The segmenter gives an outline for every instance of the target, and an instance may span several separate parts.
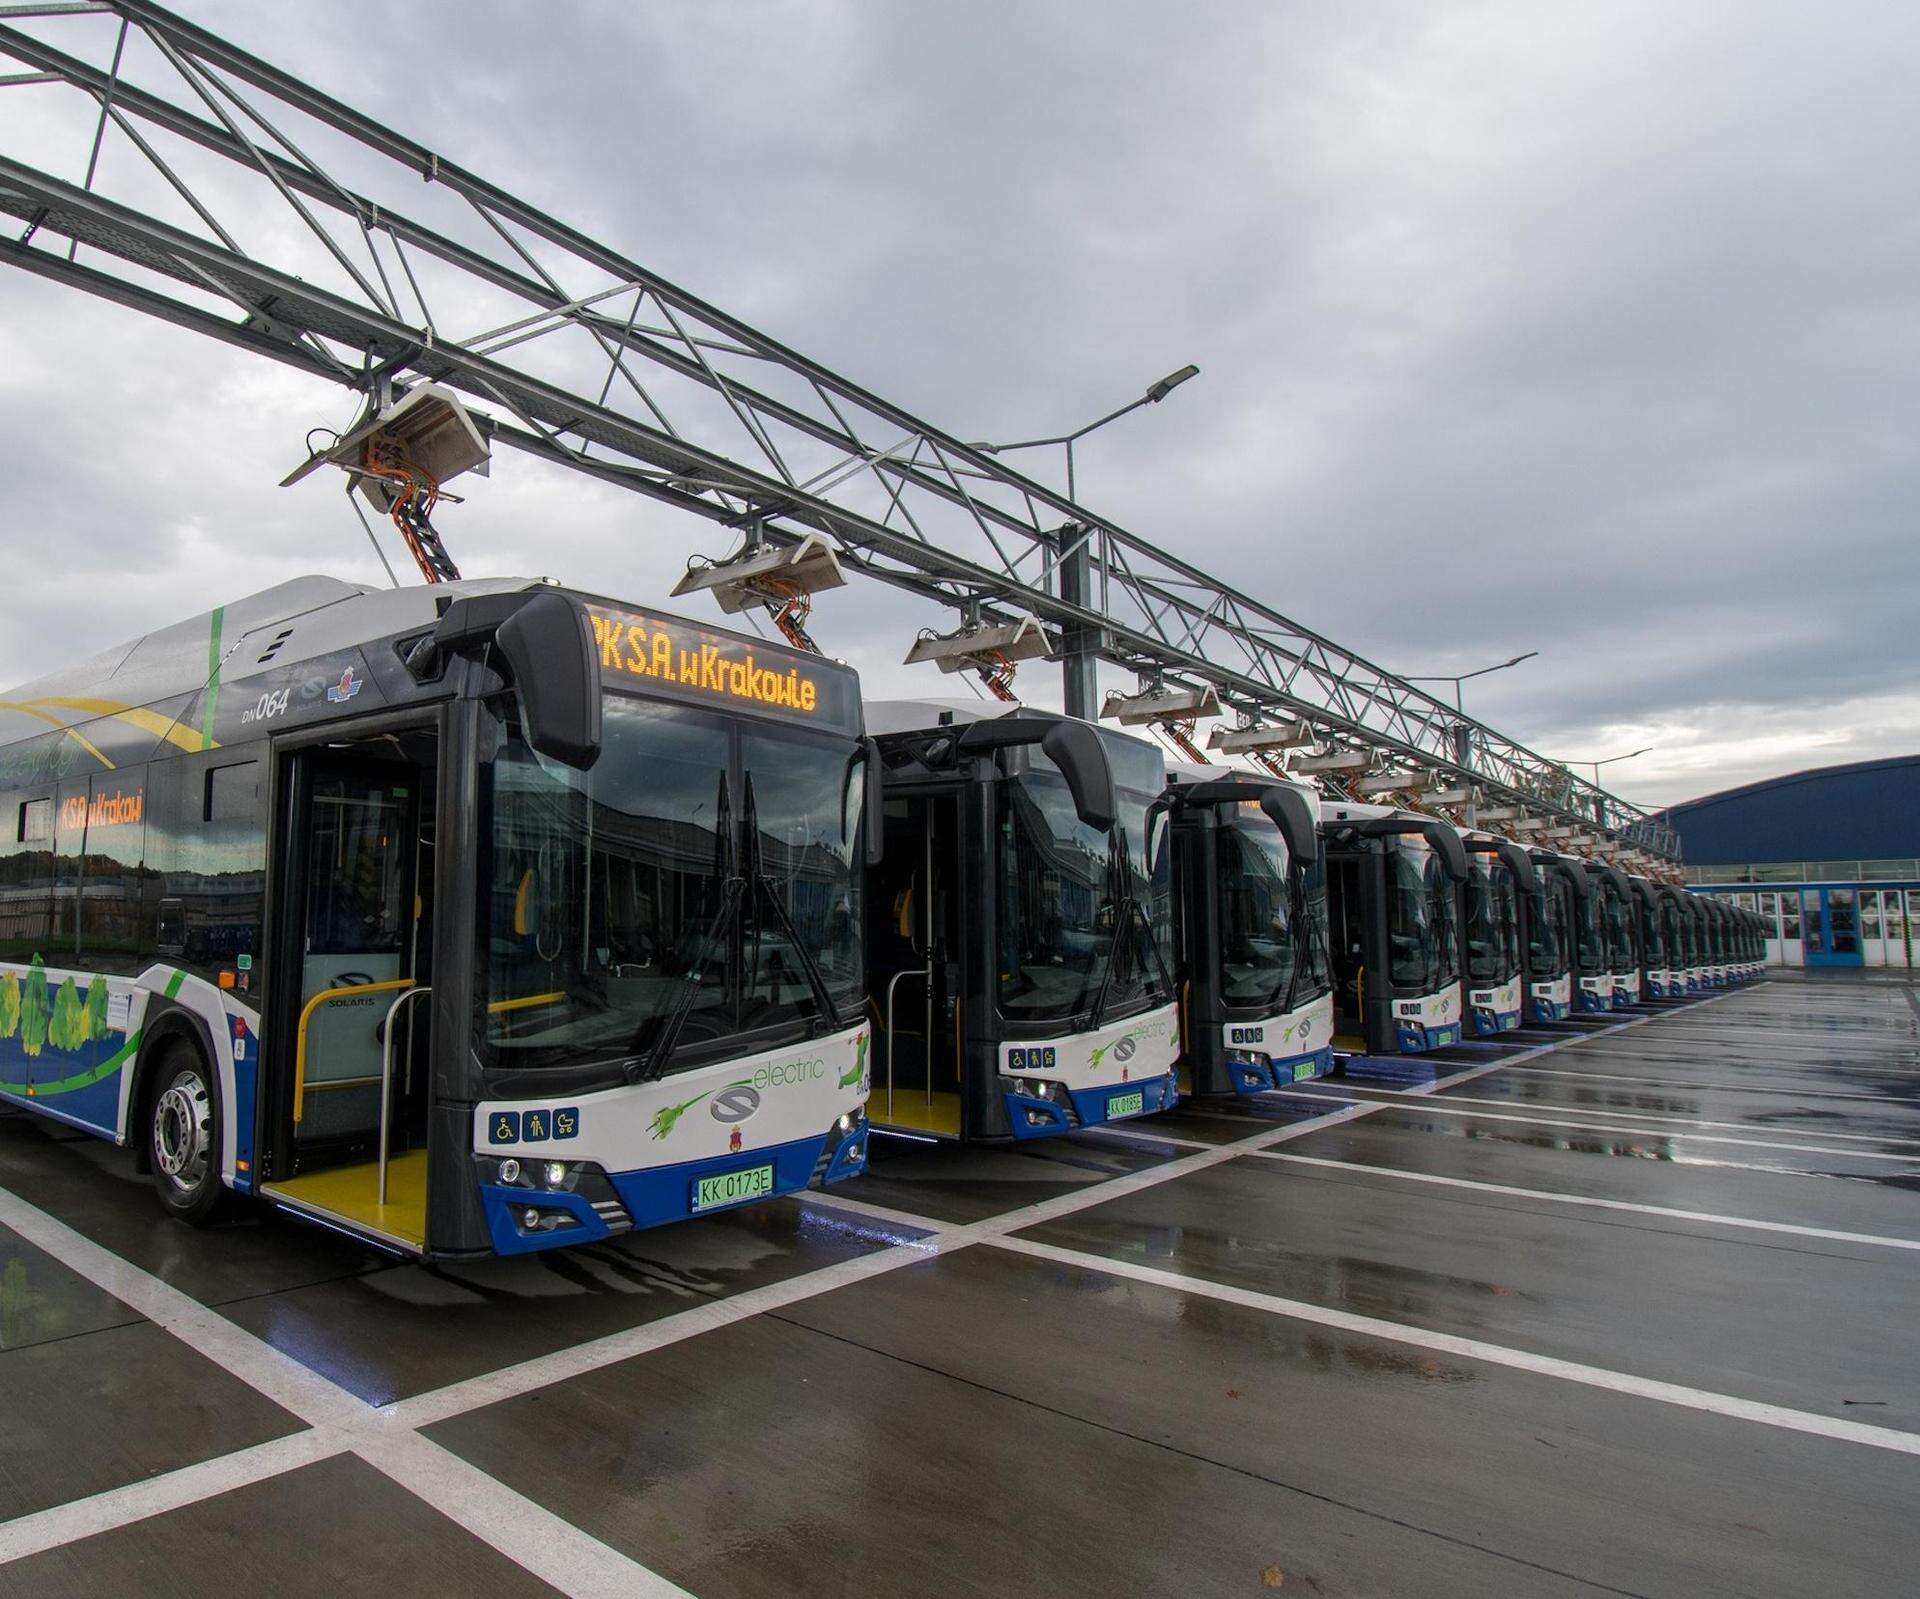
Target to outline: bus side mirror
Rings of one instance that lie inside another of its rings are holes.
[[[1040,741],[1042,752],[1051,759],[1064,777],[1080,822],[1102,832],[1112,828],[1118,816],[1110,763],[1097,731],[1089,724],[1075,720],[1064,720],[1051,725]]]
[[[1442,822],[1435,821],[1422,824],[1419,831],[1438,856],[1448,876],[1457,882],[1463,882],[1469,877],[1469,869],[1464,845],[1458,832],[1451,826]]]
[[[864,751],[864,788],[863,821],[865,829],[865,860],[869,867],[880,865],[884,856],[884,787],[881,754],[877,741],[870,737],[862,740]]]
[[[498,628],[494,638],[507,662],[520,705],[527,743],[537,752],[574,769],[585,771],[596,763],[602,747],[602,700],[598,653],[584,606],[556,592],[541,592],[528,597]]]
[[[1312,803],[1296,790],[1275,785],[1264,790],[1259,801],[1261,810],[1274,822],[1294,860],[1309,867],[1320,859],[1320,844],[1317,820]]]

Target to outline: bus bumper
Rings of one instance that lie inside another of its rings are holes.
[[[597,1183],[582,1182],[580,1191],[552,1191],[484,1182],[479,1190],[494,1250],[505,1255],[597,1242],[627,1231],[645,1229],[836,1182],[866,1170],[868,1124],[861,1115],[849,1132],[836,1125],[828,1134],[692,1162],[602,1174]],[[772,1165],[772,1188],[748,1199],[695,1209],[694,1201],[700,1181]],[[610,1187],[612,1197],[593,1198]]]
[[[1153,1076],[1068,1091],[1072,1112],[1055,1100],[1009,1091],[1003,1093],[1013,1136],[1018,1139],[1044,1138],[1069,1132],[1075,1126],[1097,1126],[1112,1120],[1129,1119],[1171,1108],[1179,1098],[1175,1072],[1169,1071]],[[1139,1106],[1114,1111],[1116,1102],[1126,1107],[1135,1095],[1139,1095]]]

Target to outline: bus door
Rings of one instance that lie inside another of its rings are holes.
[[[884,802],[884,858],[870,878],[867,896],[870,990],[875,1022],[869,1118],[875,1124],[957,1139],[962,1133],[960,909],[960,813],[957,793],[889,794]]]
[[[275,920],[282,931],[273,1035],[281,1045],[269,1054],[268,1114],[275,1119],[272,1180],[262,1185],[275,1199],[340,1219],[402,1245],[424,1247],[430,1062],[428,1048],[437,737],[412,731],[294,752],[286,761],[285,836],[278,851],[287,888]]]
[[[1373,940],[1368,918],[1374,904],[1365,887],[1378,875],[1377,861],[1367,853],[1329,852],[1326,858],[1329,919],[1329,948],[1332,958],[1336,1045],[1349,1052],[1366,1053],[1369,1046],[1365,1017],[1368,954]]]

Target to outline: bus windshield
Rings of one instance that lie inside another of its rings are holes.
[[[1603,970],[1603,950],[1601,929],[1597,908],[1599,893],[1597,889],[1584,897],[1575,897],[1573,908],[1576,948],[1581,971],[1591,974]]]
[[[1665,930],[1662,909],[1658,902],[1640,901],[1640,917],[1646,964],[1650,967],[1660,968],[1665,966]]]
[[[1436,993],[1459,978],[1457,897],[1442,864],[1424,838],[1414,834],[1393,834],[1385,838],[1389,935],[1391,954],[1390,976],[1397,987],[1424,994]]]
[[[1469,977],[1476,983],[1502,983],[1514,976],[1518,969],[1518,939],[1515,886],[1511,873],[1488,854],[1475,852],[1469,856],[1470,872],[1466,886],[1467,914],[1465,933]]]
[[[1543,875],[1541,885],[1530,894],[1528,958],[1529,974],[1536,980],[1554,979],[1566,971],[1565,890]]]
[[[505,721],[497,757],[482,769],[483,1059],[491,1066],[514,1069],[616,1061],[647,1074],[724,1056],[723,1040],[752,1033],[757,1049],[804,1033],[822,1019],[851,1026],[860,1019],[864,980],[860,875],[855,854],[863,793],[857,744],[849,738],[781,730],[611,693],[604,703],[603,751],[585,774],[540,758]],[[674,1036],[662,1038],[674,1013],[682,1013]]]
[[[1606,891],[1606,930],[1609,970],[1615,972],[1626,972],[1634,967],[1635,961],[1629,908],[1618,891],[1609,885]]]
[[[1165,813],[1154,804],[1164,773],[1157,751],[1110,746],[1118,817],[1110,832],[1080,822],[1064,779],[1037,748],[1026,752],[1022,770],[999,783],[996,807],[1000,1007],[1006,1018],[1025,1022],[1066,1022],[1090,1011],[1104,988],[1103,1019],[1171,999],[1171,873]]]
[[[1326,967],[1324,871],[1296,869],[1284,837],[1255,800],[1236,805],[1219,807],[1219,824],[1215,837],[1215,870],[1220,919],[1220,975],[1222,999],[1229,1005],[1289,1009],[1322,991],[1314,985],[1314,970]],[[1309,891],[1308,875],[1315,877],[1318,897]]]

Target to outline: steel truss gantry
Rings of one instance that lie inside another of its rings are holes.
[[[494,413],[497,440],[780,546],[823,533],[839,547],[842,566],[946,606],[973,624],[1006,625],[1029,613],[1053,631],[1066,664],[1068,709],[1095,716],[1094,661],[1106,660],[1169,692],[1211,688],[1242,727],[1305,722],[1324,751],[1364,750],[1375,769],[1419,783],[1467,785],[1494,804],[1604,832],[1649,853],[1678,856],[1666,824],[1083,505],[822,366],[413,140],[147,0],[100,3],[0,5],[0,52],[24,70],[0,75],[11,96],[36,96],[31,138],[0,116],[0,210],[23,224],[0,248],[10,263],[382,400],[424,378],[463,393]],[[77,184],[23,158],[71,153]]]

